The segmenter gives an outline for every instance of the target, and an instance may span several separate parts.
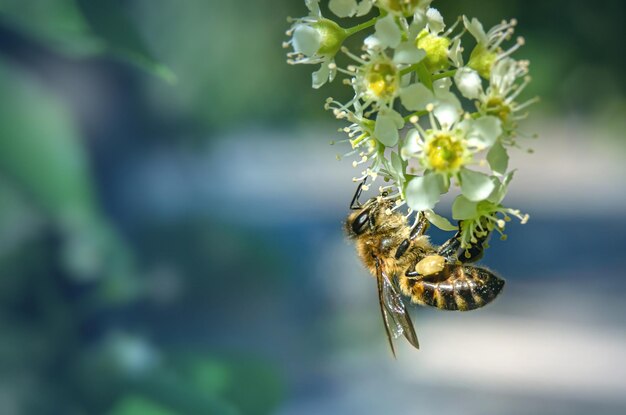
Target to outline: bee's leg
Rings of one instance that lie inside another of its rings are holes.
[[[456,262],[458,252],[460,248],[460,230],[453,237],[449,239],[438,249],[437,254],[444,257],[449,262]]]
[[[425,233],[429,225],[429,223],[425,215],[421,212],[419,212],[416,222],[412,227],[409,239],[412,240]]]
[[[424,234],[424,233],[428,227],[428,222],[425,216],[420,212],[416,221],[411,230],[409,238],[402,241],[396,250],[395,258],[398,259],[406,252],[410,245],[410,241]]]
[[[466,263],[470,263],[475,262],[479,260],[483,257],[485,245],[490,235],[488,232],[486,235],[479,237],[476,243],[475,243],[469,248],[464,249],[459,252],[458,257],[461,262]]]
[[[424,278],[424,276],[423,276],[416,271],[411,271],[407,270],[405,273],[405,276],[409,278],[418,280]]]
[[[472,244],[471,248],[460,249],[460,230],[455,235],[443,244],[438,250],[438,254],[444,257],[451,262],[459,261],[462,263],[470,263],[475,262],[482,258],[484,253],[484,246],[490,234],[487,234],[478,238],[477,242]],[[459,226],[460,228],[460,221]]]
[[[359,184],[357,188],[350,204],[350,209],[353,210],[357,210],[362,208],[362,206],[360,202],[359,203],[359,198],[361,195],[363,186],[364,186],[367,180],[366,176],[360,184]]]

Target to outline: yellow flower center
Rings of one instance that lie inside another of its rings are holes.
[[[374,62],[367,67],[364,77],[366,91],[373,99],[389,99],[395,96],[399,88],[399,75],[397,69],[393,64],[385,62]]]
[[[461,140],[456,137],[449,132],[440,132],[435,135],[426,143],[425,148],[426,163],[428,167],[438,172],[447,172],[451,173],[456,172],[461,168],[465,161],[465,148]]]
[[[501,97],[497,96],[489,97],[486,103],[486,110],[487,114],[495,116],[499,118],[502,122],[506,122],[508,117],[511,112],[511,107],[503,101]]]
[[[378,0],[379,7],[391,12],[408,16],[412,15],[419,4],[421,0]]]
[[[448,52],[450,45],[450,40],[446,37],[430,34],[427,30],[423,30],[418,36],[416,40],[416,46],[426,52],[426,56],[424,60],[426,67],[432,72],[446,69],[449,65],[448,56]]]
[[[495,62],[497,57],[497,53],[488,51],[484,46],[478,44],[473,50],[470,56],[467,66],[477,71],[483,78],[488,79],[490,78],[491,70]]]

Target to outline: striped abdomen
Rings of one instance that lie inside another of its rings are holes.
[[[485,269],[476,266],[451,266],[435,276],[427,277],[420,279],[415,279],[404,277],[400,278],[400,286],[404,294],[410,297],[414,303],[436,307],[440,309],[466,311],[482,307],[492,301],[501,291],[504,285],[504,280]]]

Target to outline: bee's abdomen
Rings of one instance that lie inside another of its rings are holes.
[[[411,297],[412,301],[418,304],[436,307],[440,309],[449,310],[469,311],[483,306],[491,302],[501,291],[505,281],[484,268],[465,266],[454,266],[445,270],[435,278],[428,278],[418,279],[404,278],[401,282],[401,287],[405,294]]]

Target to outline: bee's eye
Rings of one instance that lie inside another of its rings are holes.
[[[369,211],[366,210],[361,213],[356,217],[352,223],[352,229],[355,234],[359,235],[365,232],[366,231],[369,220]]]

